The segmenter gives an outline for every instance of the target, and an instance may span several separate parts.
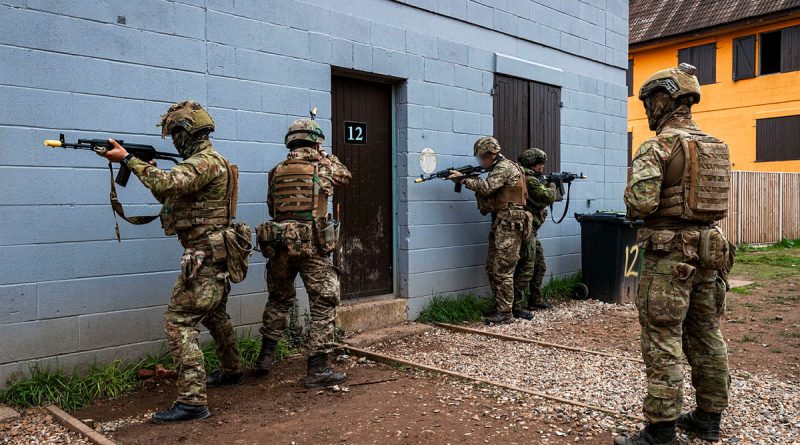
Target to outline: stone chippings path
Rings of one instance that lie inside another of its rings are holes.
[[[83,437],[68,430],[57,422],[48,412],[41,408],[26,409],[19,417],[0,421],[0,445],[48,445],[53,444],[76,445],[91,445],[90,441]]]
[[[599,406],[624,414],[639,415],[645,383],[644,365],[633,361],[518,342],[508,341],[478,335],[459,333],[440,328],[436,328],[423,333],[370,346],[373,351],[416,362]],[[758,375],[733,371],[731,390],[731,405],[724,416],[723,427],[724,443],[771,444],[787,444],[800,443],[800,390],[796,383],[782,381],[769,374]],[[556,414],[559,420],[569,419],[575,427],[569,431],[543,431],[542,440],[553,434],[575,436],[575,442],[590,441],[593,436],[603,431],[626,432],[641,427],[636,420],[617,417],[522,394],[504,391],[505,397],[516,397],[525,407],[546,417]],[[630,308],[588,301],[561,306],[536,317],[534,321],[517,321],[513,324],[482,328],[492,332],[535,339],[532,335],[525,333],[540,325],[583,318],[610,311],[624,311]],[[687,365],[684,409],[691,409],[694,405],[694,395]],[[680,443],[704,443],[699,440],[691,441],[684,436]],[[611,353],[630,356],[619,351],[606,350]]]

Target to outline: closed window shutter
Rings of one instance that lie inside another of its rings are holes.
[[[800,70],[800,26],[795,26],[793,27],[786,28],[781,31],[781,72],[788,72]]]
[[[761,162],[795,160],[800,160],[800,115],[761,119],[756,119],[756,161]]]
[[[697,68],[697,75],[698,80],[701,85],[716,83],[716,43],[711,43],[692,47],[680,49],[678,53],[679,63],[689,63]]]
[[[744,36],[733,40],[733,81],[755,77],[755,47],[756,39],[755,35]]]

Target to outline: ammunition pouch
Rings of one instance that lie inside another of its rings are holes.
[[[247,224],[241,223],[235,223],[221,232],[223,234],[226,257],[226,264],[230,279],[234,284],[243,281],[246,277],[249,266],[249,258],[253,249],[252,240],[252,230]]]
[[[698,262],[701,267],[721,271],[729,271],[732,266],[735,253],[735,246],[728,242],[721,230],[717,226],[712,228],[696,230],[692,229],[679,231],[669,230],[655,230],[647,228],[641,228],[638,232],[638,240],[641,247],[647,250],[656,251],[682,251],[687,262]]]
[[[509,228],[513,231],[520,231],[523,239],[526,240],[530,238],[533,233],[533,217],[527,210],[509,209],[510,210],[500,211],[495,213],[494,224],[505,228]]]
[[[263,255],[267,258],[274,256],[277,251],[285,248],[290,256],[312,256],[316,251],[315,247],[316,241],[314,234],[314,223],[295,221],[286,221],[282,222],[268,221],[257,226],[257,241],[261,250]]]
[[[728,265],[729,257],[729,243],[720,229],[716,227],[702,231],[700,235],[699,244],[699,253],[701,265],[716,270],[721,270]]]
[[[340,223],[328,215],[327,217],[317,219],[315,224],[317,244],[321,254],[328,255],[335,251],[335,250],[338,245],[340,234]]]

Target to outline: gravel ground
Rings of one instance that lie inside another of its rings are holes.
[[[372,346],[373,350],[421,363],[598,405],[627,414],[639,415],[645,380],[643,365],[633,362],[530,344],[503,341],[482,336],[457,333],[438,328],[423,334]],[[723,434],[727,443],[780,444],[800,443],[800,393],[794,384],[780,381],[770,375],[753,375],[733,372],[732,401],[723,421]],[[595,434],[602,431],[630,431],[640,426],[637,422],[545,401],[537,402],[527,395],[516,395],[533,410],[544,414],[557,412],[560,418],[567,417],[581,429],[560,432],[576,436],[576,441],[588,440],[587,433]],[[618,310],[598,302],[581,302],[558,308],[532,322],[518,321],[514,324],[487,328],[508,335],[522,336],[538,324],[551,323],[565,317],[590,317],[599,311]],[[694,405],[694,391],[686,384],[684,408],[691,409]],[[681,443],[693,443],[684,437]]]
[[[35,445],[54,444],[77,445],[88,445],[92,443],[81,436],[71,432],[56,422],[54,418],[42,408],[24,410],[21,416],[4,422],[0,422],[0,445]]]
[[[534,319],[523,323],[516,323],[505,325],[486,326],[482,323],[469,326],[471,327],[497,333],[538,340],[540,334],[551,329],[554,324],[564,322],[573,322],[585,320],[587,324],[594,323],[597,316],[603,314],[615,314],[635,316],[636,310],[634,303],[621,305],[605,303],[596,300],[576,301],[571,300],[554,306],[551,310],[534,312]],[[559,339],[558,343],[573,346],[573,338],[585,335],[581,332],[567,332],[560,332],[564,337]],[[612,353],[641,359],[641,353],[611,349],[595,349]]]

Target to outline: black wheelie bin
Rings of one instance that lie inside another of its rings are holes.
[[[621,304],[634,301],[637,293],[642,255],[637,242],[637,232],[643,221],[631,221],[626,218],[625,213],[617,212],[598,212],[591,214],[574,214],[581,227],[582,275],[582,283],[577,285],[574,290],[576,298],[593,298],[604,302]]]

